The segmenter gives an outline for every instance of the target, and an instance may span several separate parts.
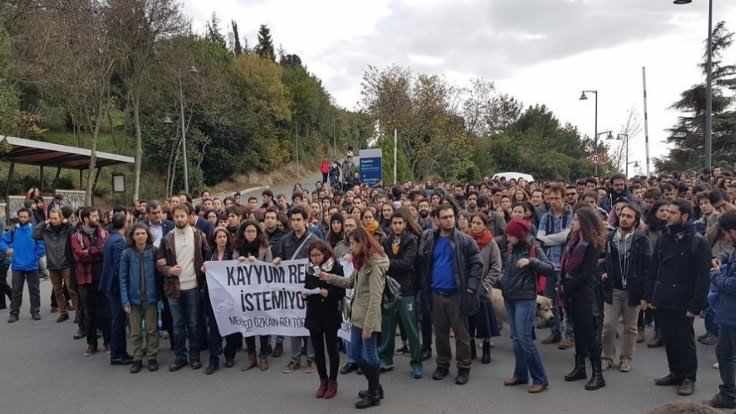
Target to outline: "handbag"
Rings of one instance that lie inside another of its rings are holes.
[[[385,285],[383,294],[382,305],[384,309],[391,309],[398,301],[400,297],[401,289],[401,285],[397,280],[390,276],[386,275],[385,278]]]

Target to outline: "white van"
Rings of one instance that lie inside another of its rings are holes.
[[[523,179],[528,182],[534,182],[534,178],[532,175],[523,173],[515,172],[504,172],[495,174],[492,178],[495,180],[499,179],[504,178],[508,181],[512,179],[516,180]]]

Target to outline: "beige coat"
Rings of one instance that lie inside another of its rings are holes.
[[[389,266],[389,259],[385,256],[375,256],[371,257],[361,270],[355,271],[348,277],[343,277],[335,275],[329,275],[327,282],[338,287],[354,289],[351,311],[351,321],[354,326],[363,329],[368,329],[371,333],[381,332],[382,320],[382,302],[385,283],[385,276]]]

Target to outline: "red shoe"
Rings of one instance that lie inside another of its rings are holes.
[[[336,396],[337,392],[337,382],[335,381],[329,381],[328,383],[327,390],[324,395],[323,399],[331,399]]]
[[[315,395],[316,398],[319,399],[324,398],[328,388],[328,385],[326,380],[321,380],[320,385]]]

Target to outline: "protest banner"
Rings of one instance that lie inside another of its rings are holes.
[[[224,336],[239,332],[246,336],[274,335],[291,336],[308,336],[309,332],[304,327],[306,308],[305,294],[319,294],[317,289],[311,291],[304,288],[307,273],[308,259],[283,261],[278,265],[257,261],[253,262],[223,261],[205,263],[205,267],[210,298],[220,334]],[[351,324],[344,319],[338,335],[342,338],[349,341]],[[352,273],[352,263],[340,261],[347,276]],[[347,298],[352,298],[352,288],[346,291]]]
[[[343,310],[343,318],[341,326],[338,332],[338,337],[346,341],[350,342],[350,340],[352,325],[351,321],[347,318]],[[340,263],[343,269],[344,274],[347,278],[353,273],[354,269],[352,262],[343,260],[340,260]],[[349,306],[352,301],[354,290],[352,289],[346,289],[345,299],[344,297],[345,306]]]
[[[304,321],[306,306],[304,295],[308,292],[304,287],[307,263],[306,259],[283,261],[278,265],[257,261],[253,262],[223,261],[205,263],[209,294],[218,327],[222,336],[240,332],[245,336],[266,335],[299,336],[308,336],[309,332],[304,327]]]

